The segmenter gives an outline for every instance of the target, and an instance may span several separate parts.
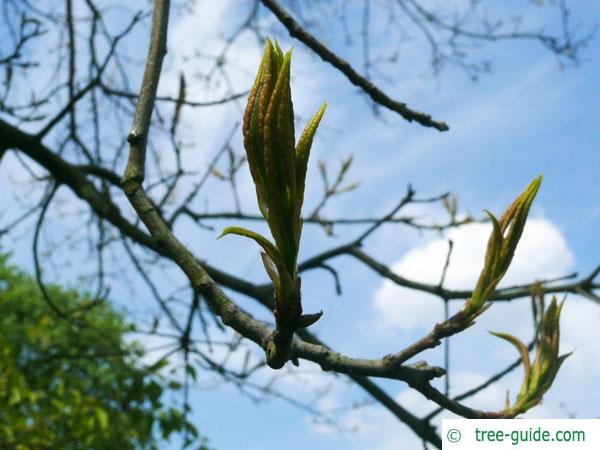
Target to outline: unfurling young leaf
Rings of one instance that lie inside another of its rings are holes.
[[[298,274],[297,261],[302,227],[301,210],[303,204],[307,166],[313,139],[326,107],[325,102],[308,123],[297,144],[295,143],[294,116],[290,85],[291,65],[291,51],[284,54],[278,44],[267,39],[261,63],[245,109],[243,124],[244,145],[250,171],[255,187],[259,209],[266,221],[273,237],[274,243],[257,233],[238,227],[227,227],[221,235],[236,234],[253,239],[263,250],[263,264],[275,288],[275,308],[276,330],[265,344],[268,364],[273,368],[281,368],[289,358],[293,333],[296,329],[312,325],[322,313],[303,315],[300,294],[300,278]]]
[[[486,211],[493,225],[493,230],[489,238],[483,268],[471,298],[466,303],[463,309],[464,316],[472,320],[482,313],[485,304],[508,269],[514,255],[517,245],[522,234],[531,205],[539,189],[542,179],[541,175],[531,182],[525,190],[506,210],[499,220],[490,213]]]
[[[559,304],[554,297],[552,302],[542,316],[539,333],[535,361],[531,363],[529,357],[529,351],[524,343],[514,336],[502,333],[491,333],[496,336],[506,340],[513,344],[519,352],[524,365],[524,379],[515,403],[511,408],[508,404],[505,411],[506,415],[512,417],[525,412],[542,401],[543,395],[551,386],[563,362],[570,354],[559,355],[559,345],[560,329],[559,320],[564,301]]]

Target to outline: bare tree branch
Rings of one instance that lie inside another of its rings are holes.
[[[346,76],[351,83],[357,86],[365,92],[373,101],[397,113],[405,119],[410,122],[414,121],[426,127],[431,127],[441,131],[447,131],[449,128],[446,123],[433,120],[430,115],[410,109],[406,104],[392,99],[367,79],[362,76],[346,61],[336,55],[306,30],[286,11],[274,0],[260,0],[279,20],[286,28],[289,32],[291,36],[296,38],[302,42],[326,62],[330,64]]]

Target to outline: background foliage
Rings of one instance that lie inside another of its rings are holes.
[[[160,440],[186,429],[195,439],[198,435],[195,427],[184,420],[182,411],[165,400],[167,391],[182,388],[176,383],[167,381],[162,374],[167,359],[146,368],[142,359],[144,352],[139,344],[126,338],[131,326],[106,302],[91,302],[89,296],[54,285],[47,286],[49,294],[59,309],[72,311],[72,319],[59,318],[43,299],[37,285],[31,277],[8,263],[8,255],[1,254],[0,262],[0,447],[19,449],[158,449]]]

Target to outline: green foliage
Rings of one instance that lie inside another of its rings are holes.
[[[103,302],[90,307],[90,301],[76,291],[49,286],[49,294],[62,310],[79,310],[79,317],[68,320],[57,317],[44,301],[34,281],[27,275],[7,264],[7,256],[0,254],[0,448],[24,449],[112,449],[158,449],[157,432],[164,438],[187,429],[191,436],[197,436],[196,429],[184,420],[181,411],[166,407],[161,400],[167,383],[160,373],[160,367],[144,368],[140,360],[143,353],[139,345],[125,342],[124,336],[129,327],[120,315]]]

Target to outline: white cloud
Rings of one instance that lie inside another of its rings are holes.
[[[528,221],[511,265],[501,285],[530,282],[537,279],[563,275],[571,269],[575,260],[560,230],[548,220],[541,218],[533,218]],[[386,279],[374,295],[373,307],[387,325],[395,329],[406,331],[430,327],[442,317],[443,307],[442,302],[437,298],[421,292],[400,287]],[[449,231],[447,237],[453,241],[454,245],[451,261],[446,278],[445,287],[457,289],[468,289],[473,288],[482,267],[487,242],[491,229],[490,224],[473,224]],[[445,239],[437,239],[426,244],[413,248],[391,267],[395,273],[416,281],[435,284],[439,281],[449,245]]]
[[[600,310],[596,304],[580,297],[574,297],[567,300],[563,309],[562,322],[561,347],[567,351],[574,351],[563,370],[575,381],[582,381],[589,377],[590,372],[599,371],[598,359],[600,358],[600,347],[598,343],[600,339],[600,328],[598,324],[600,320]]]

